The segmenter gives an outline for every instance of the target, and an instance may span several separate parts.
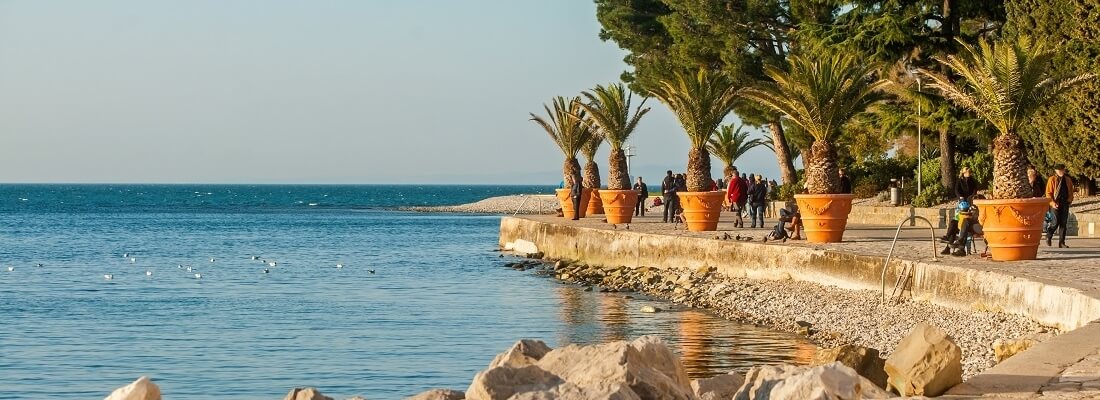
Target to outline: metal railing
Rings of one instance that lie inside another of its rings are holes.
[[[546,214],[546,211],[551,211],[554,209],[546,207],[546,198],[555,199],[556,195],[536,194],[520,194],[519,197],[521,198],[512,215],[515,216],[525,209],[523,208],[531,198],[536,198],[539,206],[539,215]]]
[[[925,217],[915,215],[906,218],[899,223],[892,243],[881,273],[880,283],[881,287],[881,301],[884,305],[886,301],[885,285],[886,275],[889,268],[889,263],[892,257],[901,229],[906,223],[916,219],[920,219],[927,223],[930,230],[931,246],[934,261],[938,261],[938,254],[936,250],[936,238],[933,224]],[[909,281],[912,270],[911,263],[907,263],[899,273],[892,292],[891,291],[890,298],[900,297]]]

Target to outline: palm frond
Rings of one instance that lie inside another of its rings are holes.
[[[598,84],[594,89],[581,93],[588,102],[580,104],[589,117],[584,121],[610,144],[613,150],[620,149],[636,128],[641,118],[651,110],[647,107],[643,107],[648,98],[643,98],[631,116],[632,93],[628,91],[623,83],[613,83],[606,86]]]
[[[697,73],[676,72],[671,80],[662,80],[651,94],[666,105],[674,114],[691,141],[693,148],[701,149],[705,147],[712,134],[732,110],[737,99],[737,90],[732,79],[726,75],[701,68]]]
[[[710,153],[721,160],[728,167],[734,165],[737,159],[753,148],[760,146],[770,146],[770,140],[767,142],[759,138],[749,139],[749,132],[743,132],[744,125],[722,125],[714,134],[708,143],[707,147]]]
[[[539,116],[530,112],[530,120],[534,122],[544,130],[559,148],[567,159],[576,157],[578,152],[590,141],[593,133],[589,125],[583,122],[587,115],[578,96],[569,100],[561,95],[552,99],[551,105],[544,105],[546,117]]]

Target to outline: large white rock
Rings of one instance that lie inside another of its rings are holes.
[[[466,398],[464,392],[447,389],[432,389],[410,397],[405,400],[462,400]]]
[[[530,365],[516,368],[504,365],[491,368],[476,374],[465,394],[466,399],[473,400],[506,400],[518,393],[547,391],[564,382],[561,378],[534,365]]]
[[[155,384],[146,376],[142,376],[128,385],[115,390],[104,400],[161,400],[161,393],[159,387]]]
[[[539,251],[536,245],[532,242],[525,240],[521,239],[517,239],[513,244],[512,250],[516,253],[521,254],[531,254],[538,253]]]
[[[950,336],[940,329],[925,323],[919,323],[913,327],[911,333],[900,342],[896,349],[885,362],[885,370],[888,376],[888,388],[893,388],[903,396],[938,396],[962,381],[961,349]]]
[[[538,340],[523,339],[517,342],[507,351],[496,356],[489,365],[489,368],[500,366],[509,366],[515,368],[536,364],[545,354],[553,350],[543,342]]]
[[[548,352],[537,364],[541,368],[580,388],[608,388],[618,386],[629,388],[639,399],[686,400],[693,398],[689,380],[680,361],[660,339],[652,336],[644,336],[632,342],[621,341],[598,345],[584,346],[571,345]]]
[[[320,393],[317,389],[310,387],[305,387],[303,388],[294,388],[287,394],[284,400],[333,400],[333,399]]]
[[[691,381],[691,387],[696,397],[701,400],[731,400],[738,390],[745,383],[745,377],[731,371],[730,373]]]
[[[840,400],[885,399],[891,396],[887,393],[849,367],[838,362],[826,365],[814,367],[776,366],[753,367],[746,376],[746,382],[737,392],[733,398],[737,400]]]

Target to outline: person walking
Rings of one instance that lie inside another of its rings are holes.
[[[755,176],[753,184],[749,189],[748,198],[751,217],[752,228],[758,228],[758,220],[761,228],[765,227],[764,222],[764,213],[766,209],[767,197],[767,185],[763,183],[761,176]]]
[[[977,193],[977,182],[971,175],[971,170],[967,167],[963,167],[961,173],[961,177],[956,181],[955,190],[955,197],[961,199],[972,200],[972,196]]]
[[[1033,194],[1031,195],[1034,197],[1045,197],[1046,193],[1044,183],[1039,177],[1037,169],[1033,166],[1029,165],[1027,169],[1027,174],[1030,187],[1031,186]]]
[[[636,203],[634,214],[636,216],[644,216],[646,208],[645,203],[646,199],[648,199],[649,195],[648,187],[641,176],[637,177],[637,182],[633,186],[633,190],[638,191],[638,200]]]
[[[840,185],[841,186],[840,191],[841,194],[851,194],[853,190],[852,185],[850,178],[846,174],[844,169],[839,169]]]
[[[566,175],[566,181],[569,186],[573,206],[574,214],[572,220],[579,220],[579,216],[581,208],[581,202],[583,191],[582,185],[576,177]]]
[[[743,227],[743,219],[741,214],[745,203],[745,199],[747,195],[745,181],[739,176],[737,167],[732,168],[733,173],[730,178],[726,191],[727,199],[730,204],[730,211],[735,213],[734,227]]]
[[[1047,243],[1048,247],[1052,245],[1052,237],[1056,229],[1059,233],[1059,248],[1069,248],[1065,243],[1066,227],[1069,215],[1069,209],[1073,200],[1074,186],[1072,178],[1066,175],[1066,170],[1064,165],[1060,164],[1055,166],[1055,174],[1048,179],[1045,190],[1045,195],[1050,202],[1050,206],[1054,209],[1055,217],[1055,223],[1050,226],[1047,231]]]
[[[671,170],[668,170],[665,177],[662,182],[663,212],[663,222],[670,222],[673,218],[675,214],[676,206],[678,206],[678,202],[676,194],[676,179]],[[677,204],[673,204],[675,200]]]

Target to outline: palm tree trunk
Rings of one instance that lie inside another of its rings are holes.
[[[810,155],[805,172],[806,173],[807,191],[810,194],[833,194],[840,193],[840,181],[835,148],[829,141],[818,141],[814,142],[810,150]]]
[[[582,180],[580,164],[576,157],[571,157],[564,160],[563,171],[563,176],[567,176],[572,178],[572,182],[576,184],[581,184]],[[566,180],[566,187],[571,188],[569,180]]]
[[[689,156],[687,168],[686,184],[689,192],[700,192],[709,191],[713,185],[710,175],[711,170],[710,155],[706,147],[700,148],[692,148],[689,152]]]
[[[947,191],[947,193],[953,193],[955,181],[957,175],[955,163],[956,142],[956,138],[946,126],[939,129],[939,137],[941,177],[941,184]]]
[[[778,118],[768,124],[771,131],[772,139],[774,150],[780,170],[782,182],[784,184],[789,184],[797,182],[797,176],[795,170],[791,149],[786,139],[782,125]]]
[[[1031,197],[1032,191],[1027,179],[1026,170],[1029,163],[1026,156],[1023,139],[1013,131],[999,136],[994,139],[993,146],[994,169],[993,174],[993,199],[1019,199]]]
[[[586,188],[595,188],[597,189],[601,187],[601,182],[598,165],[592,158],[589,158],[585,164],[584,171],[583,186]]]
[[[627,159],[622,148],[612,148],[609,157],[609,172],[608,189],[613,190],[627,190],[632,188],[630,181],[629,172],[627,166]]]

